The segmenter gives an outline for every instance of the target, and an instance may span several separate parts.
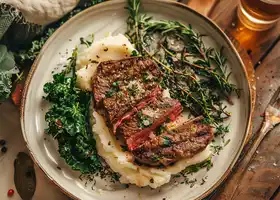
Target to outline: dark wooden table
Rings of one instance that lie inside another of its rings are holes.
[[[248,55],[250,58],[251,63],[247,64],[247,69],[252,76],[254,72],[256,83],[256,97],[256,102],[253,117],[253,124],[252,135],[256,138],[263,119],[262,115],[273,93],[280,85],[280,22],[270,30],[262,32],[257,32],[249,30],[242,26],[238,20],[236,14],[237,7],[239,2],[238,0],[192,0],[186,1],[182,0],[181,3],[184,3],[201,13],[206,15],[214,21],[224,30],[234,43],[242,57],[248,63]],[[256,152],[247,169],[240,180],[235,177],[237,170],[232,172],[227,181],[208,199],[223,200],[280,200],[280,126],[273,129],[264,139]]]

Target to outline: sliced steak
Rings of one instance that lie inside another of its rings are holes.
[[[156,84],[151,84],[148,88],[141,93],[140,94],[140,90],[136,95],[132,95],[127,92],[124,92],[127,90],[121,91],[121,96],[119,93],[109,98],[105,98],[103,102],[103,105],[106,117],[112,126],[113,130],[114,134],[116,130],[119,125],[125,120],[130,118],[131,117],[141,109],[145,107],[148,104],[152,102],[162,93],[162,89]]]
[[[137,105],[134,98],[133,102],[135,103],[128,103],[124,100],[120,99],[116,99],[114,104],[112,105],[116,108],[111,111],[110,113],[110,108],[108,105],[104,104],[104,106],[106,109],[108,117],[112,117],[114,113],[114,119],[110,118],[113,125],[113,133],[115,134],[117,129],[124,121],[128,120],[133,117],[133,115],[140,111],[142,109],[146,106],[156,101],[157,97],[161,95],[162,91],[160,87],[155,87],[150,93],[146,94],[145,98],[140,101],[137,98]]]
[[[167,166],[183,158],[190,158],[202,151],[206,148],[213,138],[214,134],[213,128],[209,125],[201,123],[201,116],[192,120],[188,121],[176,128],[172,130],[168,131],[167,130],[161,131],[160,135],[158,135],[150,140],[146,140],[141,146],[133,150],[132,152],[134,156],[139,162],[154,166],[163,164],[161,165]]]
[[[103,62],[98,65],[97,71],[93,79],[93,87],[94,99],[97,106],[100,106],[100,104],[104,98],[112,97],[118,90],[129,85],[129,81],[133,80],[142,84],[142,83],[146,81],[151,77],[158,79],[160,76],[160,72],[157,65],[155,64],[153,60],[140,57],[134,57],[130,58],[116,61],[111,61]],[[156,84],[150,84],[153,85],[158,85]],[[154,82],[154,80],[151,81]]]
[[[134,150],[144,142],[149,139],[155,137],[154,130],[162,124],[168,120],[174,120],[180,115],[182,111],[182,107],[178,100],[173,99],[169,98],[159,98],[152,102],[136,114],[130,119],[122,123],[118,128],[118,132],[123,135],[126,142],[129,150]]]
[[[190,158],[205,149],[213,137],[213,131],[211,127],[200,122],[202,118],[198,118],[183,123],[174,129],[170,129],[164,128],[169,121],[173,121],[181,115],[183,108],[179,101],[171,98],[162,97],[162,89],[159,84],[161,80],[161,74],[157,65],[150,59],[134,57],[122,60],[103,62],[98,66],[97,71],[93,79],[93,89],[95,106],[98,112],[104,116],[110,129],[115,133],[121,134],[130,151],[139,162],[153,166],[162,165],[166,166],[183,158]]]

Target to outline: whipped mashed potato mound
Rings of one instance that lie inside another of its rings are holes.
[[[105,61],[114,60],[118,60],[126,58],[131,56],[133,50],[135,50],[133,46],[125,36],[121,34],[114,36],[109,36],[95,42],[93,42],[91,46],[78,53],[76,64],[77,85],[80,88],[87,91],[92,91],[92,78],[96,70],[99,63]]]
[[[162,169],[151,167],[143,166],[139,166],[130,161],[134,160],[133,159],[133,155],[131,153],[122,151],[121,147],[119,143],[116,139],[110,132],[103,117],[95,111],[91,111],[92,119],[95,119],[95,123],[92,127],[92,130],[95,136],[98,154],[103,157],[106,162],[110,167],[114,171],[120,173],[120,182],[126,184],[134,184],[140,187],[149,186],[153,188],[159,187],[169,182],[171,178],[171,176],[177,174],[189,166],[195,164],[202,162],[209,158],[211,154],[209,146],[203,151],[197,154],[193,157],[189,159],[183,159],[177,162],[173,165]]]

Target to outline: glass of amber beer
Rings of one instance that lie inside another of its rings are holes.
[[[280,17],[280,0],[241,0],[238,9],[238,16],[242,24],[248,28],[252,30],[259,31],[266,30],[273,26],[279,19]]]

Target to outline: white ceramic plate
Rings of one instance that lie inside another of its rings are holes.
[[[227,175],[236,161],[245,142],[245,139],[249,131],[251,115],[251,95],[248,81],[244,66],[237,52],[229,40],[215,24],[208,19],[183,5],[172,1],[156,0],[142,0],[144,10],[148,15],[152,15],[157,19],[170,19],[179,21],[185,24],[191,23],[193,27],[209,37],[205,38],[205,42],[209,45],[216,47],[225,46],[224,52],[228,60],[228,64],[232,71],[232,82],[242,89],[240,98],[233,99],[234,105],[229,107],[229,111],[232,112],[230,133],[225,138],[232,140],[222,151],[219,156],[213,158],[214,165],[209,171],[203,170],[193,176],[199,178],[207,176],[205,184],[201,185],[197,183],[192,188],[188,185],[180,184],[175,186],[174,184],[168,184],[156,190],[152,190],[148,188],[140,188],[133,186],[126,189],[119,189],[115,191],[108,191],[92,190],[90,184],[86,187],[82,181],[78,178],[79,174],[70,169],[59,156],[57,150],[55,141],[45,135],[44,131],[46,124],[43,118],[48,107],[42,99],[43,94],[43,85],[52,79],[52,71],[60,68],[61,57],[69,57],[72,50],[79,42],[79,38],[94,33],[96,40],[103,38],[108,32],[112,32],[113,34],[124,33],[126,29],[127,12],[124,8],[127,2],[123,0],[120,1],[114,0],[97,5],[82,12],[70,20],[55,32],[45,45],[34,64],[29,75],[24,93],[22,105],[21,119],[23,135],[27,145],[34,160],[50,179],[67,194],[75,199],[92,200],[104,200],[112,199],[117,200],[130,199],[160,200],[164,199],[169,200],[174,200],[201,199],[207,195],[216,188]],[[63,170],[57,169],[58,164]]]

